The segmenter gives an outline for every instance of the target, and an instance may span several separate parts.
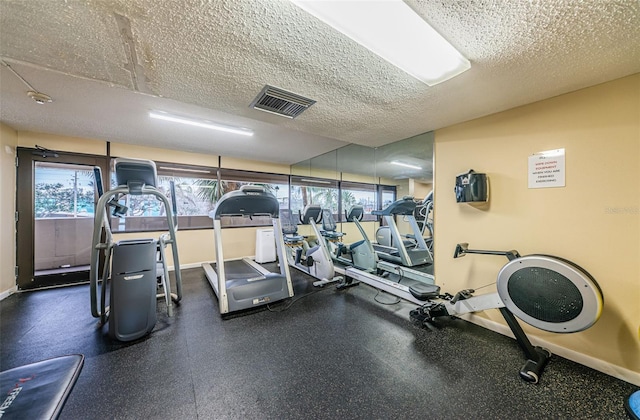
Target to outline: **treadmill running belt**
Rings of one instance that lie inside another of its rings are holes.
[[[242,280],[261,279],[265,277],[262,274],[254,268],[249,265],[242,260],[230,260],[224,262],[225,274],[227,281],[242,279]],[[217,263],[214,268],[215,268],[217,272]]]

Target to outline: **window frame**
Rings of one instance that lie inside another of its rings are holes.
[[[177,178],[211,179],[218,182],[218,167],[214,167],[170,162],[153,160],[156,166],[158,178],[164,177]],[[165,216],[128,216],[121,218],[110,216],[109,218],[113,233],[129,233],[152,232],[163,231],[168,229]],[[178,215],[177,220],[178,230],[189,230],[212,229],[213,227],[211,220],[208,215]],[[112,190],[111,180],[115,173],[114,164],[116,157],[111,155],[109,165],[109,182],[104,182]],[[140,228],[139,226],[149,225],[151,227],[145,228]],[[131,220],[129,224],[135,226],[127,226],[127,219]],[[120,225],[125,224],[121,230]],[[176,204],[179,210],[179,203]]]

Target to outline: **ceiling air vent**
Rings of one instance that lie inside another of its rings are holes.
[[[250,108],[272,113],[289,118],[295,118],[317,101],[268,85],[266,85],[250,105]]]

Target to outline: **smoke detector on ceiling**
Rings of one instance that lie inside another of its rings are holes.
[[[26,93],[29,97],[33,99],[36,103],[41,104],[50,103],[52,102],[52,98],[50,96],[40,92],[34,91],[30,91]]]
[[[316,102],[316,101],[291,92],[286,91],[282,89],[267,85],[262,90],[252,102],[249,107],[255,109],[271,113],[293,119],[299,115]]]

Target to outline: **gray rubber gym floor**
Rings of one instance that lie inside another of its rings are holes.
[[[64,354],[80,353],[86,356],[84,369],[63,411],[62,419],[411,419],[626,419],[622,401],[637,387],[554,355],[538,385],[526,384],[517,373],[525,361],[516,341],[458,319],[449,321],[438,331],[419,329],[407,320],[411,304],[382,305],[376,301],[394,302],[393,296],[380,294],[365,284],[338,292],[334,287],[312,288],[310,279],[293,269],[296,297],[271,308],[222,321],[215,297],[201,269],[183,270],[184,297],[171,320],[159,309],[158,325],[148,337],[129,343],[111,342],[90,315],[88,285],[14,294],[0,302],[1,370]]]

